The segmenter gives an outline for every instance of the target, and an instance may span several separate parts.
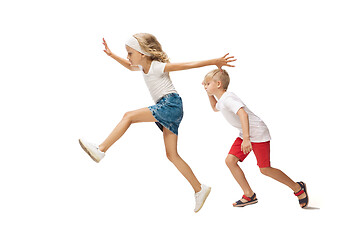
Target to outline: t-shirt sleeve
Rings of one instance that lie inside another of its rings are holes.
[[[217,102],[215,106],[215,108],[219,111],[221,111],[221,109],[218,102]]]
[[[239,109],[245,106],[245,105],[241,100],[241,99],[236,96],[229,96],[224,103],[225,107],[235,114],[239,111]]]
[[[166,63],[162,63],[162,62],[155,61],[153,64],[153,73],[156,74],[163,74],[164,72],[164,68],[165,70]]]

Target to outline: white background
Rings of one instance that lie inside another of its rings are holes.
[[[292,239],[355,236],[355,224],[348,214],[358,214],[357,165],[359,159],[359,63],[359,8],[356,1],[177,1],[9,1],[0,5],[1,38],[0,43],[0,111],[0,239],[208,239],[238,239],[263,238]],[[200,181],[212,187],[212,191],[203,209],[197,214],[193,213],[194,203],[192,188],[166,158],[161,133],[153,123],[135,124],[109,151],[101,163],[96,164],[83,152],[78,143],[80,136],[99,144],[121,119],[125,112],[154,104],[140,73],[128,71],[103,52],[102,37],[106,39],[111,50],[120,56],[126,57],[124,43],[133,33],[148,32],[156,36],[173,62],[203,60],[222,56],[228,52],[237,58],[236,68],[227,69],[231,77],[230,90],[236,93],[269,127],[272,137],[272,166],[281,169],[296,181],[307,182],[311,209],[303,210],[298,207],[297,200],[288,188],[260,174],[253,153],[241,165],[259,199],[258,205],[235,209],[230,205],[241,197],[242,193],[223,161],[237,133],[219,114],[212,112],[201,83],[204,75],[214,67],[171,73],[172,81],[183,99],[185,114],[179,130],[179,153],[191,167]]]

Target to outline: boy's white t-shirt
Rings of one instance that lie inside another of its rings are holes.
[[[151,63],[149,71],[146,75],[143,71],[143,67],[139,65],[140,70],[142,71],[145,82],[155,103],[159,100],[164,96],[170,93],[177,93],[174,86],[173,85],[168,72],[164,72],[164,69],[166,64],[155,60]]]
[[[241,100],[238,96],[231,92],[225,92],[218,101],[215,107],[223,114],[225,118],[229,123],[240,131],[239,136],[243,140],[243,133],[241,124],[240,119],[237,113],[240,108],[244,108],[245,111],[248,115],[249,120],[249,124],[250,142],[266,142],[272,140],[268,129],[264,122],[247,108],[247,107]]]

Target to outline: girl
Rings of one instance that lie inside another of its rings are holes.
[[[104,157],[107,150],[125,133],[132,123],[147,122],[155,122],[163,132],[163,135],[167,158],[171,161],[192,186],[195,192],[195,201],[196,203],[194,211],[197,212],[201,209],[206,199],[210,192],[211,188],[199,182],[190,168],[177,152],[178,128],[183,116],[183,110],[181,98],[175,89],[169,76],[169,72],[190,69],[212,65],[216,65],[219,69],[223,66],[235,67],[229,63],[237,60],[232,57],[227,57],[228,53],[224,57],[209,60],[183,63],[170,63],[167,55],[162,49],[161,45],[153,35],[146,33],[141,33],[133,35],[126,43],[125,46],[128,53],[127,60],[119,57],[110,51],[104,38],[103,41],[105,48],[104,52],[126,68],[132,71],[141,71],[151,95],[156,104],[152,106],[125,113],[125,114],[120,122],[105,140],[104,142],[97,146],[79,138],[80,145],[84,150],[94,161],[98,162]]]

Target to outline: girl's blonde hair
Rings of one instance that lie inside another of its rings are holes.
[[[166,63],[170,62],[168,57],[166,53],[162,50],[162,46],[161,45],[156,38],[156,37],[151,34],[147,33],[138,33],[133,35],[138,41],[142,49],[147,53],[151,54],[151,59],[154,60],[161,62]]]

